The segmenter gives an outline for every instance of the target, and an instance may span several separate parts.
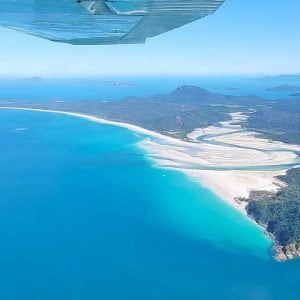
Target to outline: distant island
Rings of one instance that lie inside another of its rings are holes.
[[[300,92],[300,86],[294,86],[286,84],[285,85],[281,85],[273,87],[268,88],[266,89],[267,91],[280,92]]]
[[[294,80],[292,81],[299,80],[300,80],[300,74],[282,74],[284,75],[270,76],[260,77],[256,78],[252,78],[252,80],[265,81],[287,81]]]
[[[300,97],[300,92],[296,93],[294,93],[289,96],[293,97]]]
[[[10,85],[14,84],[23,85],[32,85],[41,84],[45,83],[45,79],[41,78],[36,76],[37,77],[19,78],[8,78],[0,79],[0,85]]]
[[[99,101],[95,100],[58,102],[54,101],[33,102],[25,101],[0,102],[1,108],[24,109],[65,114],[94,121],[124,127],[155,138],[151,140],[146,139],[140,144],[159,167],[179,170],[210,188],[223,199],[262,225],[275,242],[275,258],[280,261],[300,256],[300,167],[299,154],[300,148],[300,103],[297,99],[271,100],[253,95],[237,96],[218,94],[196,86],[184,85],[167,94],[156,94],[144,97],[130,96],[118,101]]]
[[[0,78],[0,85],[10,85],[8,86],[15,85],[29,85],[54,84],[87,84],[104,85],[102,86],[121,88],[133,87],[137,86],[133,83],[127,82],[119,80],[114,80],[102,81],[104,79],[91,77],[91,78],[63,78],[59,79],[53,78],[43,78],[36,76],[31,77],[19,78]]]
[[[131,83],[120,81],[108,81],[104,83],[105,86],[112,87],[134,87],[135,85]]]
[[[241,89],[240,88],[232,87],[228,87],[224,90],[231,91],[240,91]]]

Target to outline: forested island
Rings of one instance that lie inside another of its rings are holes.
[[[286,99],[270,100],[253,95],[243,96],[236,96],[217,94],[199,87],[184,85],[167,94],[157,94],[144,97],[138,97],[130,96],[118,101],[108,101],[104,99],[84,101],[49,101],[37,102],[21,101],[0,103],[0,106],[45,109],[88,114],[109,120],[131,124],[182,140],[189,141],[188,134],[198,128],[206,128],[210,126],[218,126],[219,122],[227,121],[230,113],[242,112],[249,117],[243,122],[238,122],[244,129],[254,131],[265,138],[292,144],[300,144],[300,101],[296,99]],[[288,170],[287,174],[278,178],[283,183],[283,187],[278,192],[251,191],[249,199],[244,199],[248,203],[246,209],[249,215],[260,224],[266,227],[267,232],[276,240],[276,259],[281,260],[289,259],[300,255],[300,168]]]

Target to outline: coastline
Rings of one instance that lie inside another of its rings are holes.
[[[278,142],[271,142],[261,138],[255,137],[256,133],[242,134],[237,137],[237,132],[241,127],[235,124],[239,121],[241,122],[248,117],[239,112],[231,114],[232,120],[222,122],[222,127],[212,127],[198,129],[187,135],[192,142],[181,140],[171,137],[131,124],[103,119],[95,116],[82,113],[33,108],[11,107],[2,106],[0,109],[32,111],[61,114],[76,117],[103,124],[111,125],[125,128],[137,133],[144,135],[145,137],[138,145],[147,152],[147,157],[153,161],[155,166],[179,171],[185,174],[191,179],[210,189],[222,199],[245,215],[247,215],[246,208],[247,202],[237,200],[240,198],[248,198],[251,191],[277,191],[285,185],[277,179],[277,176],[284,175],[289,168],[275,170],[264,170],[264,167],[276,165],[287,165],[292,163],[297,156],[293,152],[300,148],[296,145],[291,145]],[[224,142],[224,135],[228,145],[206,144],[201,143],[196,139],[201,135],[214,133],[213,142]],[[251,149],[258,142],[261,147],[267,147],[269,152],[264,152],[259,149]],[[247,150],[234,145],[241,142],[249,146]],[[253,165],[262,168],[262,170],[247,170],[248,167],[253,167]],[[281,151],[276,152],[280,147],[285,148]],[[229,137],[231,133],[231,140]]]
[[[13,110],[33,111],[49,113],[63,114],[64,115],[72,116],[92,121],[98,123],[109,125],[117,126],[118,127],[125,128],[138,133],[148,135],[155,137],[168,138],[168,137],[156,132],[148,130],[138,126],[126,123],[108,120],[102,118],[87,114],[82,113],[72,112],[56,110],[45,109],[33,108],[28,108],[16,107],[12,106],[10,107],[0,106],[0,109]],[[171,138],[169,139],[175,139],[173,138],[169,137]]]

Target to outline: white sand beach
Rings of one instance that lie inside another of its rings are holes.
[[[194,130],[187,137],[194,142],[185,141],[170,137],[130,124],[112,121],[85,114],[70,112],[29,108],[7,107],[0,107],[0,109],[12,109],[44,112],[62,114],[86,119],[95,122],[126,128],[144,136],[144,139],[138,144],[147,152],[147,157],[153,161],[154,165],[160,168],[172,169],[182,172],[197,182],[208,187],[220,197],[234,207],[245,213],[246,202],[237,201],[237,197],[247,198],[252,190],[276,191],[284,185],[275,176],[284,175],[294,162],[297,156],[293,151],[300,151],[300,145],[292,145],[265,139],[261,137],[254,132],[244,131],[239,123],[246,120],[247,116],[239,112],[231,113],[231,120],[221,122],[219,127],[212,126]],[[207,136],[201,143],[197,140],[201,136]]]
[[[223,199],[236,208],[245,213],[246,202],[237,201],[237,198],[248,198],[251,191],[276,191],[285,185],[276,178],[278,175],[284,175],[291,166],[287,166],[294,163],[297,156],[294,152],[300,150],[300,145],[293,145],[275,141],[271,141],[260,136],[256,132],[243,131],[240,123],[245,121],[248,117],[242,113],[237,112],[230,114],[231,120],[220,123],[220,127],[214,126],[196,129],[186,136],[194,143],[185,143],[170,145],[171,144],[164,145],[163,141],[158,142],[149,140],[142,141],[142,146],[149,152],[149,156],[155,161],[158,166],[173,169],[180,170],[195,180],[208,187]],[[206,135],[206,140],[202,142],[198,142],[198,138]],[[218,142],[215,144],[208,144],[207,142]]]

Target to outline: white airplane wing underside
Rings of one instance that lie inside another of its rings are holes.
[[[80,45],[93,44],[97,45],[102,44],[110,44],[143,43],[148,38],[168,31],[211,14],[226,0],[106,0],[0,0],[0,26],[6,27],[53,41]]]

